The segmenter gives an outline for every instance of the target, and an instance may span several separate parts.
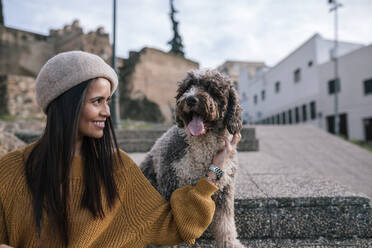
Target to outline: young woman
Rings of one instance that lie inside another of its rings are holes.
[[[174,192],[169,203],[164,200],[143,175],[135,163],[118,147],[110,116],[109,104],[111,96],[117,87],[118,81],[116,73],[98,56],[84,52],[74,51],[59,54],[49,60],[42,68],[36,80],[36,100],[47,116],[46,128],[41,138],[34,143],[22,149],[9,153],[0,159],[0,243],[0,247],[142,247],[148,244],[171,245],[183,242],[191,243],[202,234],[211,222],[214,212],[214,203],[210,196],[218,189],[213,182],[216,178],[215,172],[210,172],[194,186],[182,187]],[[240,139],[240,135],[236,135],[231,143],[225,139],[225,148],[217,154],[211,162],[222,169],[224,162]]]

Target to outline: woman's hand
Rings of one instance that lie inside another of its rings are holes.
[[[236,133],[233,137],[231,142],[229,141],[227,137],[223,137],[224,146],[223,147],[214,157],[212,163],[217,166],[222,170],[224,169],[224,164],[226,160],[230,157],[233,151],[234,150],[235,150],[238,143],[241,139],[241,135],[240,133]]]
[[[13,248],[13,247],[3,244],[0,244],[0,248]]]

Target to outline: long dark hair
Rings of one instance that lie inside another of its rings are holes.
[[[63,243],[67,246],[69,241],[68,214],[69,177],[70,168],[74,156],[75,144],[78,133],[78,126],[80,114],[88,87],[92,79],[79,84],[68,90],[49,104],[47,110],[47,121],[45,130],[42,136],[36,143],[25,164],[25,172],[27,183],[31,193],[37,233],[40,240],[43,211],[44,209],[53,227],[59,232]],[[105,214],[103,209],[101,191],[101,187],[103,187],[108,207],[110,210],[118,197],[117,187],[114,178],[114,166],[122,163],[114,129],[110,117],[107,117],[103,132],[103,137],[98,139],[87,137],[83,138],[81,150],[84,167],[84,191],[81,203],[81,207],[88,209],[95,218],[104,218]]]

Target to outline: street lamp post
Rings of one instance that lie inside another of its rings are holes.
[[[334,16],[334,31],[335,35],[334,44],[334,48],[332,54],[332,58],[334,61],[334,69],[335,77],[334,82],[335,82],[334,103],[334,107],[335,111],[334,116],[334,127],[335,135],[339,135],[339,123],[338,102],[338,93],[340,89],[340,81],[338,73],[338,17],[337,12],[338,8],[344,6],[340,3],[338,3],[338,0],[328,0],[328,3],[331,5],[330,12],[334,11],[335,15]]]
[[[119,128],[120,124],[120,120],[119,103],[119,87],[117,87],[117,89],[115,93],[114,93],[112,97],[111,114],[111,115],[115,129]],[[116,62],[116,0],[113,0],[113,36],[112,55],[112,66],[116,73],[118,74]]]

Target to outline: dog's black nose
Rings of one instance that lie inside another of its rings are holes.
[[[188,96],[186,99],[187,104],[190,106],[194,106],[197,102],[198,101],[196,97],[194,96]]]

